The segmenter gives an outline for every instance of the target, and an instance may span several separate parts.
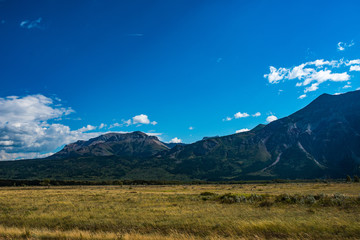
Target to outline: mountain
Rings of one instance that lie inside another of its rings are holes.
[[[93,156],[108,156],[131,157],[149,157],[153,155],[158,152],[171,149],[163,143],[155,136],[149,136],[146,134],[138,131],[130,133],[111,133],[105,134],[87,141],[78,141],[65,146],[62,150],[55,154],[49,157],[49,159],[59,159],[80,157]]]
[[[192,144],[171,146],[167,146],[155,137],[139,132],[124,134],[109,133],[86,141],[80,141],[67,145],[64,149],[47,159],[41,159],[6,162],[0,162],[0,178],[18,178],[95,179],[133,179],[156,180],[237,180],[282,178],[287,179],[339,178],[360,173],[360,90],[339,95],[322,94],[307,106],[291,115],[265,125],[261,124],[250,131],[221,137],[208,137]]]
[[[162,157],[176,160],[176,165],[173,173],[182,173],[202,179],[230,179],[283,178],[300,178],[343,177],[347,174],[358,174],[360,162],[360,91],[354,91],[346,94],[336,95],[323,94],[303,109],[289,116],[273,122],[265,126],[260,125],[248,132],[240,133],[227,136],[210,138],[182,147],[176,147],[165,153]]]

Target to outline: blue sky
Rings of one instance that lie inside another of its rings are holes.
[[[77,139],[86,139],[108,131],[126,132],[138,130],[157,135],[164,141],[194,142],[208,136],[232,134],[239,130],[250,129],[261,123],[287,116],[306,105],[323,93],[335,94],[358,89],[360,85],[360,53],[360,16],[358,12],[360,5],[358,1],[208,1],[152,1],[146,0],[110,1],[34,1],[0,0],[0,160],[44,156]]]

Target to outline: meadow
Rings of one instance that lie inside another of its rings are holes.
[[[360,239],[360,183],[273,183],[266,184],[202,185],[174,185],[146,186],[142,185],[128,186],[54,186],[32,187],[0,187],[0,239],[146,239],[150,240],[159,239],[265,239]]]

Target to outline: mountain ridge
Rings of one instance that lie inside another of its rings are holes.
[[[149,136],[141,132],[122,134],[109,133],[86,141],[79,141],[68,145],[62,150],[46,159],[40,160],[31,160],[9,163],[0,162],[0,178],[34,178],[38,177],[74,179],[115,179],[172,180],[176,179],[224,181],[228,180],[269,179],[280,178],[291,179],[337,178],[360,173],[360,90],[339,95],[322,94],[308,105],[288,116],[272,122],[266,125],[260,124],[248,132],[237,133],[225,136],[205,138],[192,144],[174,146],[171,148],[154,136]]]

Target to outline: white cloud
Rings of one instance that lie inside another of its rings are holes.
[[[149,120],[148,116],[144,114],[139,114],[141,115],[137,115],[132,118],[132,124],[149,124],[156,125],[157,123],[156,121],[152,121],[152,122]],[[129,122],[130,124],[129,119],[126,123],[130,125]]]
[[[352,41],[350,43],[338,42],[337,47],[337,48],[339,51],[343,51],[347,48],[351,47],[356,44]]]
[[[124,120],[122,120],[122,123],[117,123],[119,122],[114,123],[109,126],[109,129],[117,127],[122,127],[127,126],[127,127],[134,124],[140,125],[145,124],[157,125],[159,123],[156,121],[150,121],[147,115],[143,114],[142,114],[134,116],[132,119]]]
[[[274,121],[278,119],[276,116],[272,115],[270,117],[269,115],[266,119],[267,122],[269,123]]]
[[[342,51],[346,49],[342,46],[343,44],[344,43],[340,42],[337,44],[338,48],[336,48],[340,51]]]
[[[360,71],[360,65],[355,65],[350,67],[350,71]]]
[[[230,117],[226,117],[226,118],[222,120],[224,121],[231,121],[233,119]]]
[[[325,65],[328,65],[334,67],[338,65],[339,63],[339,61],[335,60],[330,61],[326,61],[323,59],[319,59],[311,62],[305,63],[305,65],[315,65],[317,67],[321,67]]]
[[[191,125],[189,128],[189,130],[193,130],[194,129]]]
[[[123,124],[127,126],[131,125],[132,121],[131,123],[131,119],[127,119],[129,120],[123,120]]]
[[[305,88],[304,93],[315,91],[318,89],[319,84],[318,83],[314,83],[309,87]]]
[[[259,112],[257,112],[251,116],[256,117],[262,116],[261,115],[261,113]]]
[[[29,20],[25,20],[20,23],[20,27],[28,29],[36,28],[40,29],[44,28],[41,25],[42,18],[37,18],[39,19],[31,21]]]
[[[360,63],[360,59],[355,59],[353,60],[352,60],[345,62],[345,65],[348,66],[355,65],[359,65]]]
[[[132,118],[133,120],[133,124],[150,124],[150,121],[147,115],[143,114],[139,114],[141,115],[137,115]]]
[[[97,127],[90,125],[86,125],[88,126],[83,127],[77,130],[80,132],[85,132],[95,130]]]
[[[239,112],[235,114],[234,115],[234,116],[236,119],[241,118],[245,118],[251,116],[247,113],[243,113]]]
[[[341,95],[343,93],[335,93],[332,95]]]
[[[323,59],[318,59],[318,60],[307,62],[291,68],[281,68],[277,69],[270,65],[270,73],[263,76],[267,78],[268,82],[272,84],[278,84],[282,80],[290,80],[295,79],[297,80],[296,85],[298,87],[304,87],[304,93],[308,92],[315,91],[319,88],[319,85],[327,81],[334,82],[348,81],[350,77],[346,70],[339,72],[333,72],[333,68],[337,69],[341,67],[350,67],[349,71],[360,71],[360,67],[351,65],[360,64],[360,59],[356,59],[348,61],[344,61],[343,59],[337,60],[326,61]]]
[[[236,130],[236,134],[237,133],[247,132],[251,130],[250,129],[244,128],[245,129]]]
[[[344,86],[343,85],[343,89],[351,88],[352,86],[348,84]]]
[[[118,123],[114,123],[110,125],[109,128],[109,129],[117,127],[121,127],[124,125],[119,123]],[[130,119],[130,121],[131,121],[131,120]]]
[[[297,98],[299,99],[303,99],[308,95],[304,94],[302,95],[301,95]]]
[[[169,143],[181,143],[182,141],[182,140],[176,137],[172,139],[171,140]]]
[[[64,125],[53,121],[59,119],[74,112],[70,107],[65,108],[61,106],[58,99],[56,103],[54,100],[43,95],[31,95],[23,97],[11,96],[0,99],[0,160],[11,160],[29,158],[45,157],[51,155],[59,146],[80,140],[87,140],[108,132],[96,132],[93,130],[106,128],[106,124],[102,123],[99,127],[88,125],[72,131],[69,126]],[[109,128],[123,125],[127,123],[131,123],[131,119],[121,124],[115,123],[109,126]],[[147,133],[148,135],[159,136],[159,133]],[[140,116],[139,121],[147,122]],[[117,132],[121,134],[126,132]],[[153,120],[152,124],[156,124]]]
[[[74,112],[71,108],[65,108],[54,103],[52,99],[40,95],[31,95],[23,97],[12,96],[4,98],[0,98],[0,160],[7,160],[19,158],[31,158],[40,156],[44,156],[50,153],[60,146],[78,140],[85,140],[99,135],[101,133],[91,132],[97,128],[89,125],[76,130],[71,130],[68,126],[57,123],[52,123],[52,121],[60,118]]]
[[[271,83],[279,83],[280,81],[280,80],[284,79],[285,75],[288,74],[288,70],[286,68],[282,68],[276,69],[275,67],[271,66],[270,67],[270,73],[264,75],[264,78],[268,78],[270,84]]]

